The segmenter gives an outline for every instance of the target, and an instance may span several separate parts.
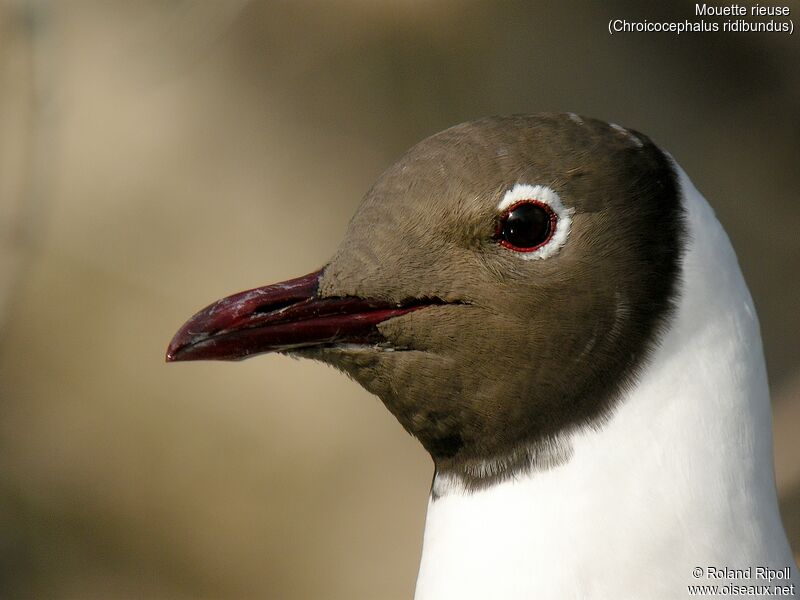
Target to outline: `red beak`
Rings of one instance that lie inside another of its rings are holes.
[[[306,276],[228,296],[201,310],[182,326],[172,339],[166,354],[166,362],[197,360],[240,360],[257,354],[344,343],[377,344],[385,341],[375,325],[386,320],[441,301],[431,300],[397,303],[354,297],[317,297],[321,270]]]

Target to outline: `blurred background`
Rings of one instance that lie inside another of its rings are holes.
[[[572,110],[644,131],[673,153],[713,205],[732,239],[760,314],[774,402],[776,465],[783,517],[796,551],[800,546],[800,276],[800,47],[796,34],[607,34],[608,18],[691,20],[694,3],[617,1],[496,2],[428,0],[308,2],[222,1],[59,2],[0,0],[0,598],[410,598],[414,586],[432,464],[376,399],[328,367],[276,356],[239,363],[163,364],[165,346],[179,325],[197,309],[228,293],[310,272],[329,259],[361,197],[381,171],[414,142],[452,124],[487,114]],[[796,20],[800,5],[790,2]]]

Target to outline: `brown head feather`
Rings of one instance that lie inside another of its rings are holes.
[[[452,303],[416,311],[380,324],[379,330],[397,350],[340,347],[300,350],[296,354],[322,360],[340,368],[376,395],[431,454],[439,471],[459,475],[467,485],[476,486],[512,475],[520,467],[563,459],[570,448],[558,443],[571,428],[601,423],[626,385],[631,383],[667,322],[678,290],[679,264],[685,233],[678,188],[671,160],[645,136],[593,120],[558,114],[486,118],[456,126],[422,141],[383,174],[367,195],[351,222],[345,240],[324,271],[319,290],[321,296],[360,296],[401,302],[413,298],[435,297]],[[546,259],[526,260],[496,242],[497,207],[505,192],[517,183],[550,186],[573,213],[570,233],[562,248]]]

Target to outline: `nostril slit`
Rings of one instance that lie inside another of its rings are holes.
[[[267,314],[279,311],[295,304],[296,304],[296,300],[285,300],[287,301],[271,303],[262,305],[253,310],[253,314]]]

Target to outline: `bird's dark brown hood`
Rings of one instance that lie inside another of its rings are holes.
[[[535,464],[552,464],[552,443],[574,428],[601,423],[609,416],[622,391],[632,385],[669,324],[680,288],[680,259],[686,238],[680,192],[671,160],[644,135],[600,122],[562,114],[487,118],[456,126],[419,143],[379,178],[352,219],[342,244],[323,270],[293,280],[233,295],[209,306],[187,322],[171,342],[166,360],[236,360],[267,352],[283,352],[332,364],[379,397],[408,432],[417,437],[435,460],[438,472],[456,475],[469,487],[486,485]],[[517,204],[549,208],[551,233],[537,252],[520,252],[499,226]]]

